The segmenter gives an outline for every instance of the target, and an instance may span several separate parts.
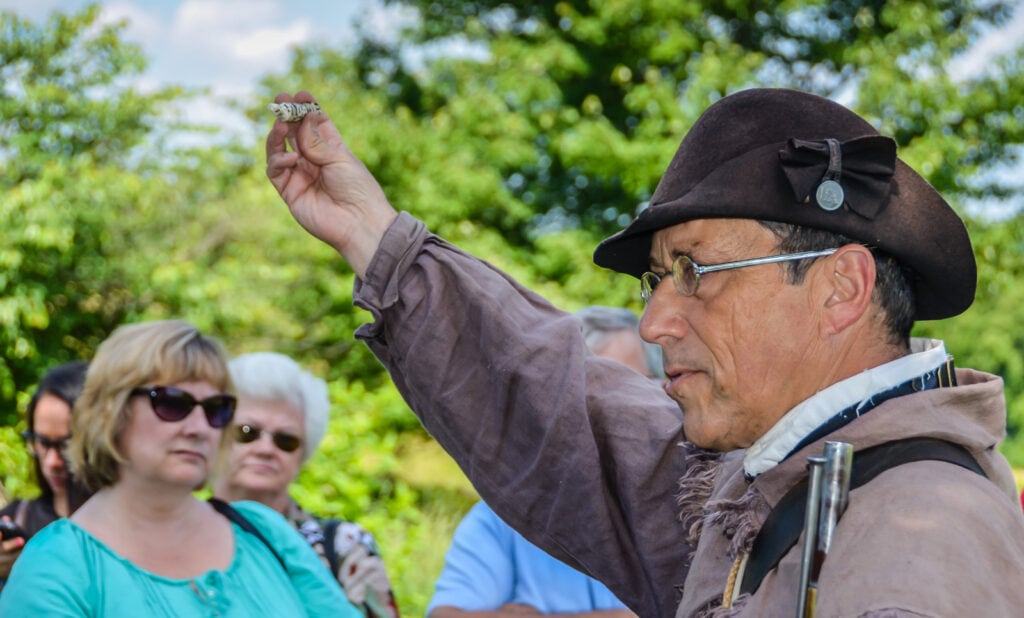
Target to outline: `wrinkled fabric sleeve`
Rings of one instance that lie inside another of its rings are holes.
[[[467,514],[457,527],[450,546],[446,554],[444,567],[436,583],[435,592],[429,604],[427,615],[437,606],[449,606],[468,611],[494,610],[511,601],[515,587],[515,577],[511,531],[500,522],[482,503],[478,503]]]
[[[673,495],[675,483],[683,471],[682,416],[673,402],[652,382],[618,363],[588,353],[578,321],[493,267],[429,233],[421,222],[402,212],[386,233],[364,279],[356,281],[354,301],[375,318],[356,332],[387,368],[396,386],[427,429],[456,460],[489,506],[532,543],[605,583],[622,601],[643,616],[673,615],[691,549],[684,544]]]

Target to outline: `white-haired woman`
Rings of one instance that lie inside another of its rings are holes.
[[[375,541],[371,534],[355,523],[321,518],[306,512],[292,499],[288,491],[302,466],[316,450],[325,433],[330,407],[326,383],[303,369],[290,357],[272,352],[257,352],[239,356],[229,362],[230,373],[239,399],[231,430],[232,440],[220,462],[214,482],[214,494],[225,501],[256,500],[280,512],[306,539],[341,585],[350,601],[369,618],[395,617],[399,615],[389,579]]]

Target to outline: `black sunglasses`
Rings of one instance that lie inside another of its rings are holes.
[[[280,432],[266,432],[270,433],[273,442],[277,448],[285,452],[293,452],[301,446],[301,439],[297,436],[291,434]],[[236,425],[234,431],[235,440],[240,443],[250,443],[256,441],[265,430],[257,426],[248,424]]]
[[[220,394],[209,397],[200,401],[195,399],[189,392],[173,387],[156,386],[152,387],[138,387],[131,391],[130,396],[147,396],[154,412],[159,419],[169,422],[178,422],[184,420],[198,404],[202,407],[209,425],[214,428],[223,428],[229,423],[233,416],[236,405],[236,398],[228,394]]]

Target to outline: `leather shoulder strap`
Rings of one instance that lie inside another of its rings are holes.
[[[341,522],[336,519],[330,519],[323,523],[324,548],[325,556],[328,561],[331,571],[332,576],[337,577],[339,566],[339,557],[337,553],[336,542],[336,536],[338,528]]]
[[[216,510],[232,522],[239,526],[242,530],[254,536],[263,543],[281,565],[283,569],[287,570],[285,563],[281,557],[264,535],[246,518],[236,509],[228,503],[212,496],[208,501],[213,507]]]
[[[764,578],[796,543],[804,527],[805,508],[808,482],[805,478],[788,492],[770,513],[754,541],[747,563],[739,593],[754,593]],[[886,443],[854,453],[850,484],[851,490],[865,484],[886,470],[907,463],[928,460],[943,461],[963,467],[985,477],[985,473],[977,462],[964,447],[944,440],[925,438],[910,438]]]

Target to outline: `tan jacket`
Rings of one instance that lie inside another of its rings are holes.
[[[834,545],[822,569],[816,616],[907,615],[934,616],[1018,616],[1024,606],[1024,589],[1006,584],[1008,580],[1024,581],[1024,522],[1007,462],[993,449],[1003,435],[1005,419],[1001,379],[971,370],[957,370],[959,387],[938,389],[892,399],[826,438],[853,443],[856,451],[895,439],[920,436],[946,439],[966,446],[989,476],[989,480],[953,464],[929,461],[906,464],[886,472],[850,494],[849,506],[839,524]],[[706,521],[738,504],[750,506],[754,534],[770,510],[793,484],[805,476],[806,455],[821,453],[822,442],[810,445],[750,483],[744,479],[740,458],[730,458],[720,466],[709,503],[715,505]],[[733,515],[720,524],[705,525],[677,616],[701,615],[703,609],[720,605],[724,578],[741,543],[728,538],[725,529],[742,518]],[[799,543],[765,579],[760,589],[735,612],[716,612],[720,615],[759,616],[795,616],[801,547]]]
[[[363,280],[356,283],[356,304],[371,311],[375,320],[357,331],[389,370],[399,390],[433,436],[457,460],[487,504],[530,541],[605,583],[622,600],[644,618],[734,613],[745,616],[792,616],[796,600],[797,551],[786,557],[753,597],[733,610],[718,608],[733,559],[754,535],[773,504],[802,473],[811,445],[748,485],[741,472],[742,451],[720,455],[683,448],[681,413],[655,384],[614,362],[587,353],[577,321],[495,269],[429,234],[423,225],[403,212],[388,231]],[[991,481],[947,463],[920,462],[886,472],[853,494],[822,576],[818,616],[892,615],[1016,615],[1024,605],[1024,586],[1008,584],[1024,576],[1024,524],[1007,464],[994,450],[1006,426],[1001,380],[975,372],[960,371],[961,386],[921,393],[888,401],[832,436],[862,447],[912,435],[930,435],[966,444],[989,473]],[[680,476],[689,478],[683,493],[691,498],[676,504]]]

